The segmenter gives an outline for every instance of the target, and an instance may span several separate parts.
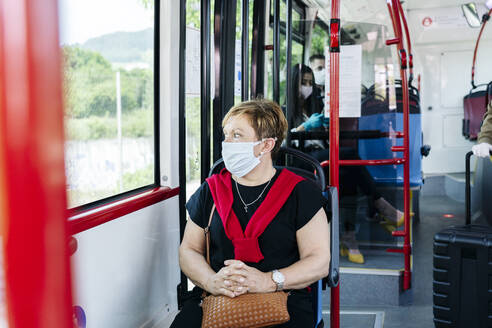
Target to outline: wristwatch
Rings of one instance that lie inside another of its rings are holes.
[[[276,291],[280,291],[283,289],[285,280],[285,276],[279,271],[277,270],[273,270],[272,273],[272,280],[275,282],[276,286]]]

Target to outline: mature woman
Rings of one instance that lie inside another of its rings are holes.
[[[226,168],[206,181],[192,196],[186,205],[190,215],[179,252],[181,269],[196,286],[192,297],[186,302],[171,327],[200,327],[203,314],[199,306],[201,290],[205,290],[214,295],[238,296],[245,293],[263,293],[289,289],[288,308],[291,320],[280,327],[312,327],[314,318],[310,294],[306,287],[328,274],[330,257],[329,240],[329,224],[324,208],[326,201],[319,189],[312,183],[285,169],[278,170],[273,167],[272,160],[286,135],[287,123],[282,111],[276,103],[266,100],[254,100],[239,104],[231,109],[223,120],[224,141],[222,145],[222,153]],[[204,229],[208,224],[213,202],[217,208],[213,215],[211,225],[210,265],[206,263]],[[249,228],[261,232],[252,238],[240,238]],[[264,211],[274,207],[278,208],[278,212]]]

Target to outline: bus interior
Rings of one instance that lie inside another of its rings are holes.
[[[232,107],[244,101],[263,98],[279,103],[290,125],[284,145],[315,157],[327,179],[323,189],[337,190],[338,224],[330,229],[333,241],[330,282],[318,284],[316,327],[392,328],[401,327],[491,327],[490,262],[488,269],[488,306],[461,315],[477,316],[487,310],[489,321],[443,321],[436,288],[435,233],[467,222],[488,227],[492,226],[492,158],[467,155],[476,143],[487,105],[492,99],[492,26],[486,26],[492,11],[492,1],[446,0],[171,0],[0,0],[0,233],[2,244],[0,283],[0,327],[169,327],[194,286],[180,269],[178,251],[188,217],[185,204],[210,174],[212,167],[221,159],[222,119]],[[316,100],[329,123],[312,132],[293,127],[306,71],[311,78],[309,96]],[[470,295],[462,285],[461,303],[471,302]],[[350,242],[356,243],[359,253],[346,252]],[[385,211],[396,217],[395,222],[384,218]],[[292,164],[296,160],[285,155],[284,162]]]

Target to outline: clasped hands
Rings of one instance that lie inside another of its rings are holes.
[[[224,262],[225,266],[215,274],[209,278],[204,287],[207,291],[213,295],[224,295],[232,298],[247,293],[262,293],[275,291],[275,284],[271,278],[271,272],[262,272],[252,267],[248,266],[241,261],[237,260],[227,260]]]

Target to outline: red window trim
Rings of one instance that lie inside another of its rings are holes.
[[[73,211],[69,213],[68,231],[72,235],[85,231],[113,220],[159,202],[173,197],[179,194],[179,187],[177,187],[172,189],[168,187],[158,187],[144,192],[121,199],[111,203],[102,205],[99,207],[79,212]]]

